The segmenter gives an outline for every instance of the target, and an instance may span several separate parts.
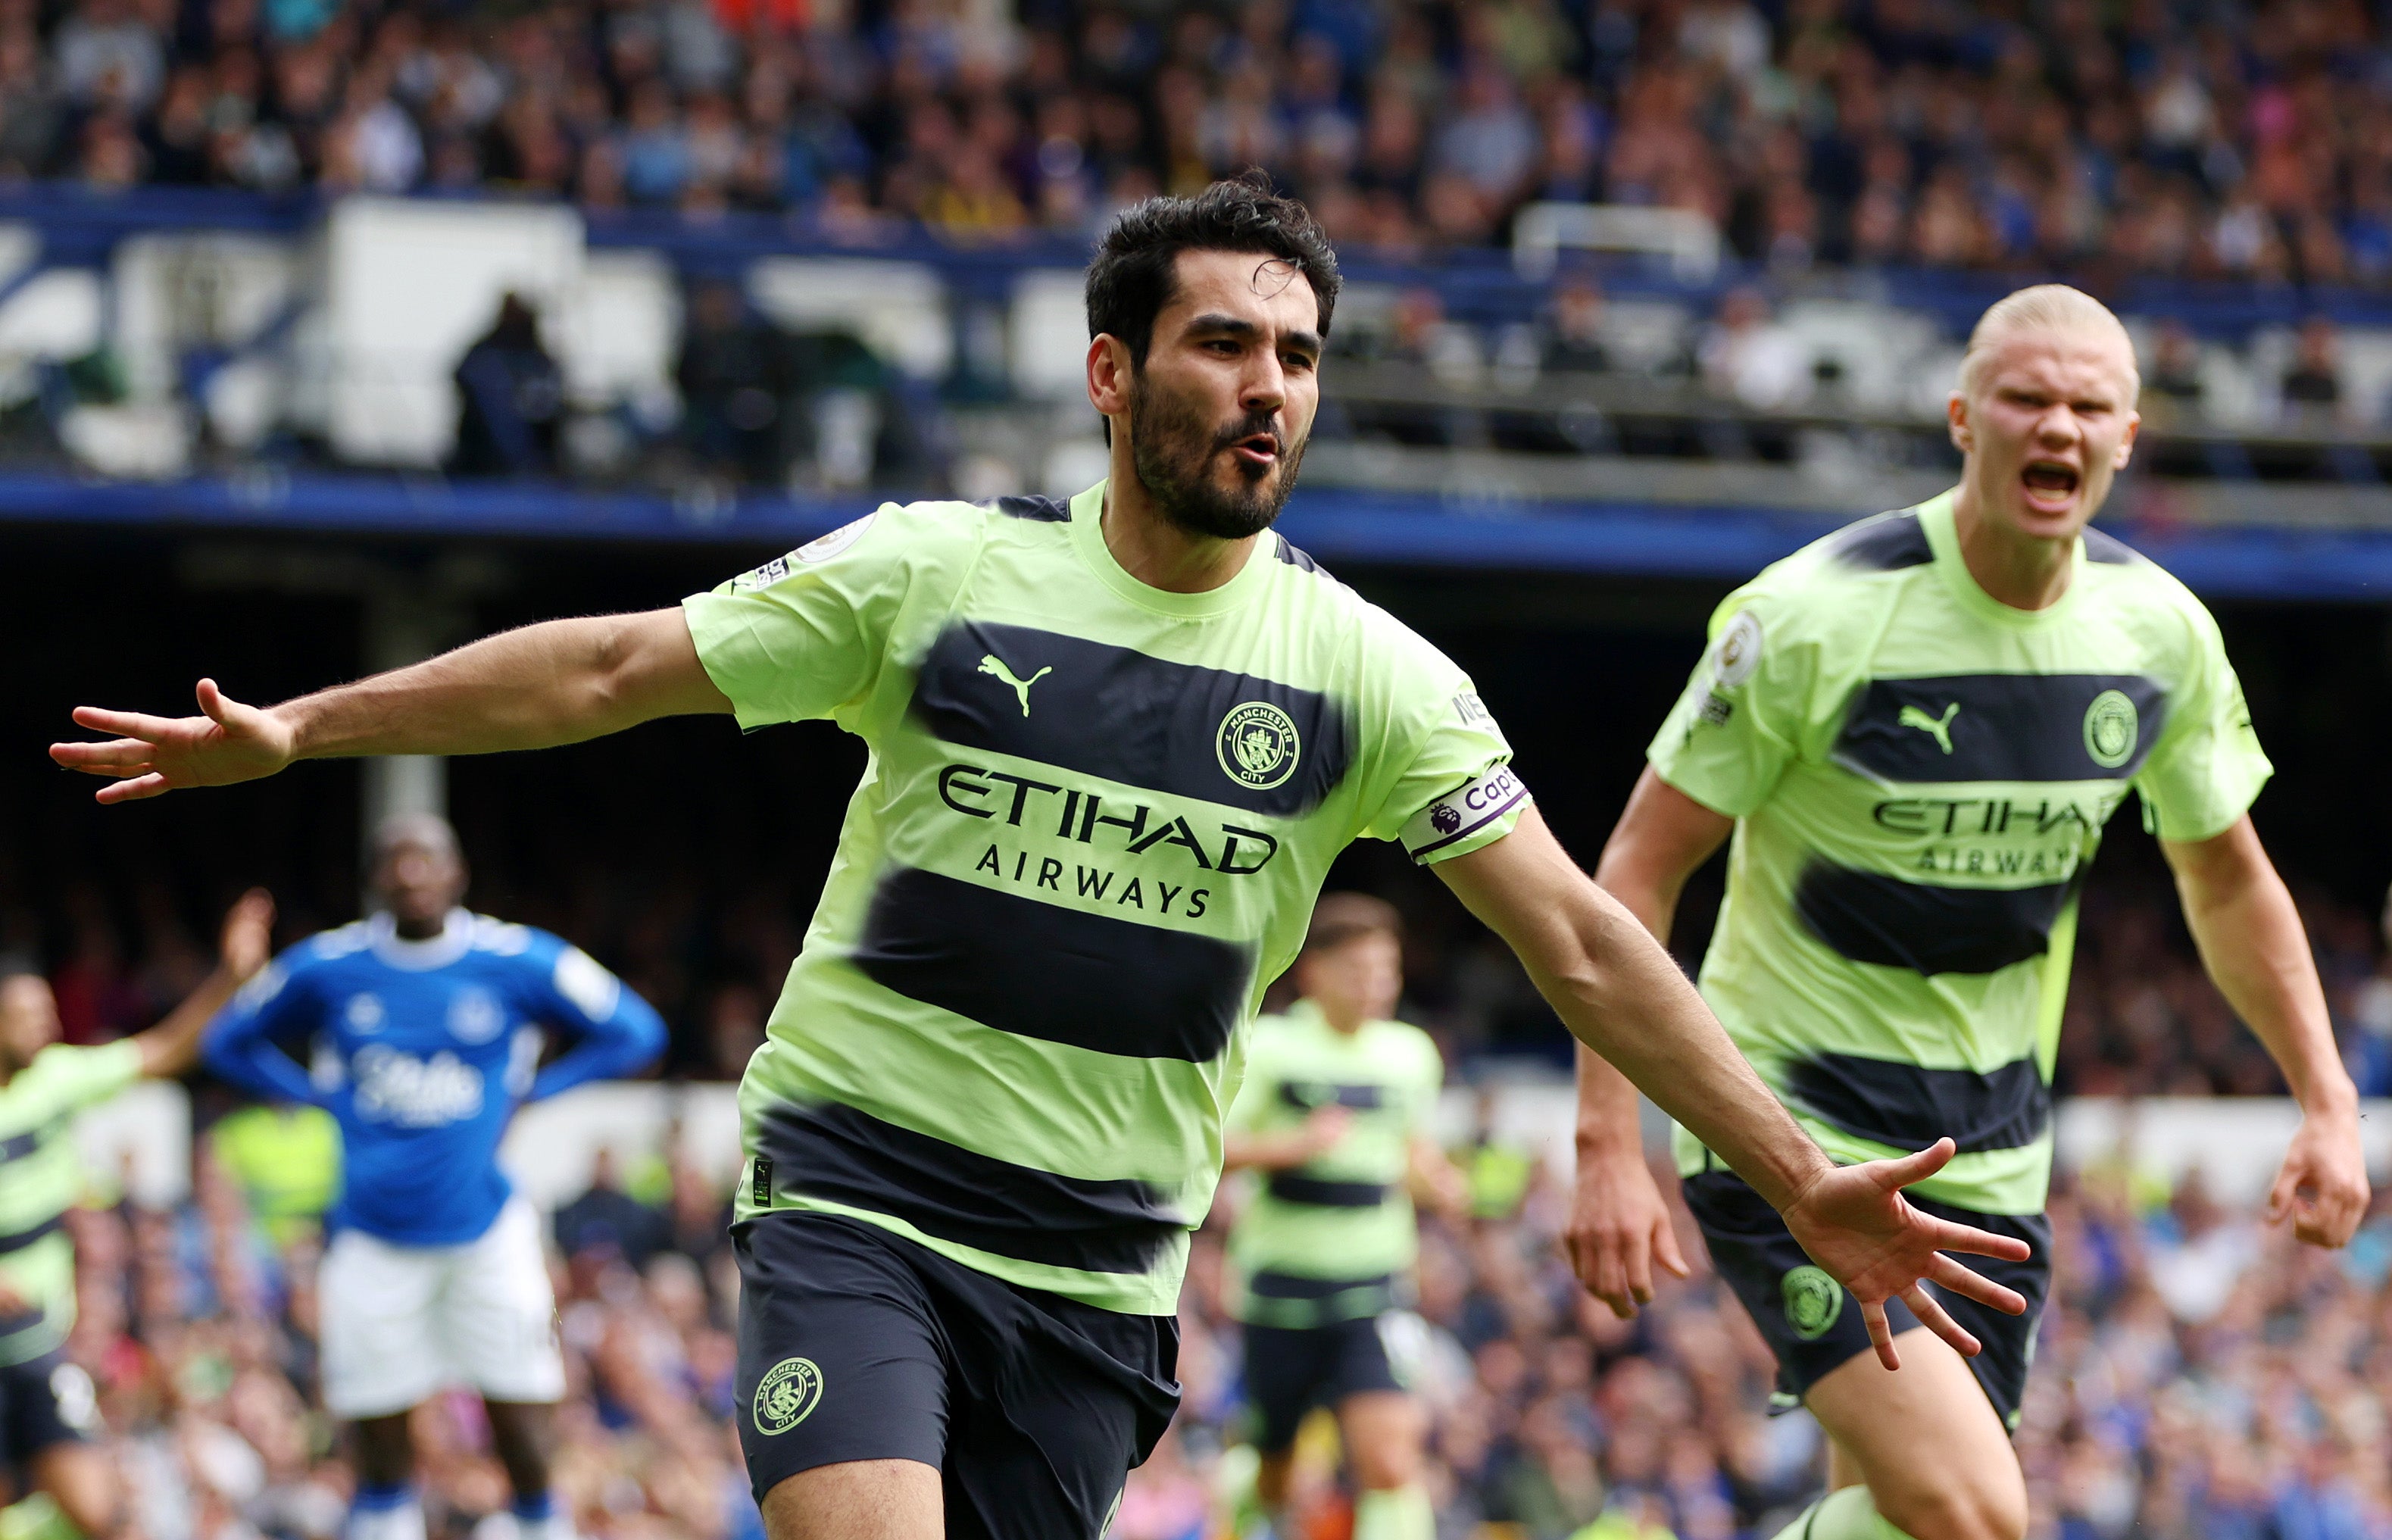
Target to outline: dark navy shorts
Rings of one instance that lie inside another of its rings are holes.
[[[98,1429],[96,1390],[88,1374],[56,1350],[38,1358],[0,1367],[0,1442],[4,1442],[6,1463],[21,1468],[44,1452],[58,1444],[84,1441]]]
[[[866,1459],[908,1458],[941,1469],[950,1540],[1097,1540],[1112,1515],[1130,1468],[1145,1460],[1177,1410],[1177,1327],[1174,1318],[1117,1313],[1001,1282],[875,1226],[840,1217],[785,1211],[748,1220],[732,1230],[741,1277],[737,1380],[739,1432],[757,1500],[784,1480],[818,1466]]]
[[[1315,1406],[1334,1408],[1347,1397],[1358,1393],[1404,1389],[1387,1349],[1378,1315],[1304,1329],[1248,1325],[1242,1327],[1244,1386],[1256,1416],[1255,1448],[1273,1455],[1291,1448],[1303,1417]]]
[[[1872,1349],[1859,1308],[1828,1275],[1814,1265],[1768,1203],[1731,1171],[1716,1169],[1684,1179],[1684,1200],[1704,1235],[1713,1264],[1736,1295],[1768,1343],[1779,1365],[1774,1410],[1790,1410],[1826,1374]],[[2015,1317],[1945,1290],[1936,1290],[1938,1300],[1983,1347],[1970,1365],[2006,1427],[2015,1428],[2050,1277],[2050,1226],[2045,1217],[1987,1215],[1914,1197],[1908,1200],[1927,1213],[2027,1242],[2034,1253],[2022,1263],[1959,1254],[1957,1261],[2022,1294],[2029,1309]],[[1897,1335],[1919,1325],[1909,1308],[1896,1299],[1885,1301],[1889,1326]]]

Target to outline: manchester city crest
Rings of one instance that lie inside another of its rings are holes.
[[[1840,1317],[1844,1299],[1843,1287],[1828,1273],[1814,1265],[1802,1264],[1787,1272],[1781,1282],[1781,1291],[1788,1325],[1801,1340],[1814,1340],[1824,1335]]]
[[[2104,769],[2117,769],[2130,761],[2138,744],[2139,724],[2138,709],[2131,698],[2120,690],[2109,689],[2100,692],[2088,706],[2083,724],[2083,739],[2088,757]]]
[[[1294,721],[1284,711],[1270,703],[1251,701],[1235,706],[1224,718],[1216,735],[1216,754],[1224,773],[1242,786],[1257,790],[1274,789],[1288,780],[1296,767],[1301,750],[1299,736]]]
[[[759,1433],[776,1436],[803,1421],[818,1404],[823,1394],[824,1377],[814,1362],[802,1357],[790,1357],[774,1365],[760,1381],[754,1399],[753,1418]]]

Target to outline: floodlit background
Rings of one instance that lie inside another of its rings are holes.
[[[721,1540],[757,1533],[729,1429],[726,1096],[801,933],[861,753],[834,731],[669,724],[536,759],[304,765],[270,784],[101,812],[40,752],[78,701],[184,710],[196,674],[268,701],[539,617],[670,603],[892,498],[1078,491],[1104,463],[1081,383],[1080,264],[1113,210],[1256,164],[1312,203],[1348,270],[1291,538],[1469,666],[1552,821],[1590,863],[1725,590],[1834,524],[1939,491],[1956,465],[1938,424],[1966,327],[2009,287],[2064,275],[2117,307],[2142,351],[2146,436],[2104,525],[2184,576],[2216,609],[2280,777],[2255,815],[2307,912],[2348,1061],[2368,1095],[2392,1093],[2392,982],[2377,918],[2392,867],[2386,703],[2392,698],[2392,12],[2354,0],[1265,0],[1213,6],[1001,0],[0,0],[0,947],[50,972],[77,1042],[140,1028],[197,979],[220,906],[254,881],[277,890],[286,943],[358,912],[359,829],[384,809],[445,806],[462,827],[482,909],[557,929],[621,972],[673,1024],[663,1079],[543,1107],[513,1145],[526,1186],[551,1207],[573,1385],[562,1487],[592,1538]],[[2126,816],[2092,877],[2060,1072],[2066,1173],[2054,1205],[2060,1276],[2021,1434],[2039,1535],[2354,1540],[2392,1534],[2392,1217],[2337,1257],[2298,1254],[2252,1218],[2286,1124],[2273,1069],[2198,972],[2155,849]],[[1739,1313],[1699,1277],[1631,1327],[1578,1296],[1553,1244],[1567,1194],[1566,1038],[1502,950],[1389,850],[1362,847],[1337,878],[1394,898],[1412,924],[1406,1013],[1436,1034],[1453,1074],[1445,1133],[1476,1175],[1479,1218],[1429,1232],[1421,1279],[1441,1532],[1456,1540],[1766,1536],[1822,1480],[1816,1429],[1762,1415],[1768,1360]],[[313,1209],[333,1178],[306,1137],[201,1082],[97,1116],[78,1337],[153,1540],[332,1535],[350,1478],[314,1395]],[[1236,1345],[1208,1230],[1184,1299],[1186,1412],[1122,1507],[1124,1540],[1213,1537],[1246,1462]],[[436,1533],[507,1540],[503,1483],[470,1401],[428,1406],[419,1433]],[[1302,1535],[1333,1540],[1347,1521],[1326,1430],[1305,1443]],[[1699,957],[1718,872],[1696,882],[1678,943]]]

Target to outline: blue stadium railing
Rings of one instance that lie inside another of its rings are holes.
[[[702,543],[724,547],[735,560],[791,547],[867,512],[875,500],[766,496],[702,503],[634,494],[581,492],[535,485],[367,475],[257,473],[232,477],[200,476],[159,484],[104,481],[47,474],[0,473],[0,526],[99,531],[140,528],[156,532],[344,533],[382,539]],[[1736,581],[1826,531],[1834,521],[1764,510],[1606,503],[1458,507],[1443,499],[1326,488],[1298,490],[1280,526],[1293,542],[1329,565],[1569,573]],[[2103,524],[2210,598],[2392,602],[2392,532],[2144,526],[2105,520]]]

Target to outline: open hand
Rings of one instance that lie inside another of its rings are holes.
[[[219,964],[235,980],[244,982],[261,970],[272,955],[271,932],[276,911],[271,895],[263,888],[253,888],[242,894],[228,912],[221,931]]]
[[[2367,1208],[2372,1194],[2354,1115],[2306,1116],[2289,1147],[2267,1203],[2266,1220],[2273,1225],[2290,1217],[2298,1241],[2330,1249],[2346,1245]]]
[[[1579,1159],[1572,1210],[1564,1239],[1571,1265],[1588,1292],[1605,1302],[1619,1319],[1630,1319],[1653,1298],[1655,1266],[1683,1279],[1690,1271],[1680,1250],[1669,1209],[1640,1152],[1603,1154],[1582,1147]]]
[[[228,785],[271,776],[288,765],[294,756],[292,731],[271,711],[247,706],[223,695],[212,679],[202,679],[195,690],[202,716],[171,718],[80,706],[72,714],[78,726],[122,735],[110,740],[55,743],[50,756],[62,766],[110,779],[96,795],[102,804],[144,799],[183,788]]]
[[[1900,1190],[1942,1169],[1956,1151],[1949,1138],[1910,1156],[1834,1168],[1814,1181],[1782,1214],[1802,1249],[1857,1299],[1878,1360],[1891,1371],[1900,1366],[1883,1304],[1898,1296],[1921,1322],[1965,1356],[1975,1356],[1982,1347],[1920,1285],[1923,1280],[2010,1314],[2024,1313],[2024,1298],[1941,1253],[1971,1253],[2016,1261],[2031,1255],[2026,1243],[1926,1214],[1904,1200]]]

